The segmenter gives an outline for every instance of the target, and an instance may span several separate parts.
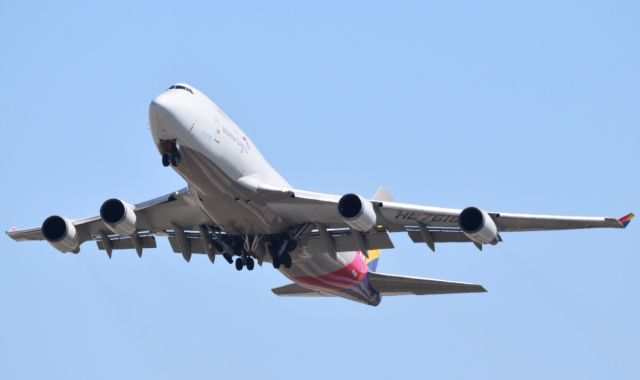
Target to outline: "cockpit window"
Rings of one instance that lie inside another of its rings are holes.
[[[193,91],[189,88],[185,86],[181,85],[173,85],[168,89],[178,89],[187,91],[192,94],[193,94]]]

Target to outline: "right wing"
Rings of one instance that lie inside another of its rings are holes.
[[[135,205],[134,209],[137,217],[136,226],[138,240],[134,242],[131,237],[114,234],[103,222],[99,216],[70,221],[74,225],[77,232],[79,244],[92,240],[96,240],[100,249],[105,249],[103,238],[109,238],[111,249],[120,249],[133,248],[137,245],[141,254],[141,248],[150,248],[155,247],[155,235],[169,235],[168,230],[175,237],[175,231],[176,227],[186,230],[198,230],[198,226],[211,224],[210,220],[195,203],[187,188]],[[7,235],[16,241],[39,240],[45,240],[40,226],[35,228],[6,231]]]

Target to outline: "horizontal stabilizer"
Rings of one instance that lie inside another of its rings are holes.
[[[313,290],[304,287],[295,283],[292,283],[287,285],[272,289],[273,293],[279,296],[287,296],[310,297],[329,297],[333,296],[331,294]]]
[[[460,293],[469,293],[486,292],[486,290],[482,285],[445,281],[425,278],[402,276],[392,275],[373,272],[369,272],[368,277],[371,284],[382,296],[409,295],[430,295]]]

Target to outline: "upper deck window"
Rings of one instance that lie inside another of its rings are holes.
[[[193,91],[189,88],[185,86],[181,85],[177,84],[179,85],[173,85],[168,89],[179,89],[187,91],[192,94],[193,94]]]

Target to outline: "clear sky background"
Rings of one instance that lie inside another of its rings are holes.
[[[476,206],[495,211],[617,216],[640,210],[638,169],[640,80],[640,9],[637,2],[550,1],[414,2],[188,2],[165,4],[156,2],[41,2],[5,1],[1,3],[0,116],[3,139],[0,220],[1,228],[37,226],[52,213],[77,218],[97,214],[102,201],[115,196],[136,203],[185,186],[178,174],[162,166],[148,129],[148,103],[175,81],[189,82],[210,96],[243,128],[274,166],[296,187],[325,192],[371,194],[385,184],[398,201],[452,207]],[[402,235],[393,235],[397,250],[383,253],[380,271],[480,283],[490,291],[486,294],[386,298],[377,309],[339,299],[278,299],[269,290],[288,281],[269,266],[239,273],[221,259],[214,265],[200,255],[187,264],[162,240],[140,260],[133,251],[117,251],[111,261],[90,242],[79,255],[62,255],[45,243],[17,243],[0,236],[0,379],[233,378],[290,379],[364,378],[543,379],[640,379],[639,225],[632,223],[628,229],[505,234],[503,243],[479,253],[473,245],[439,245],[436,255]]]

